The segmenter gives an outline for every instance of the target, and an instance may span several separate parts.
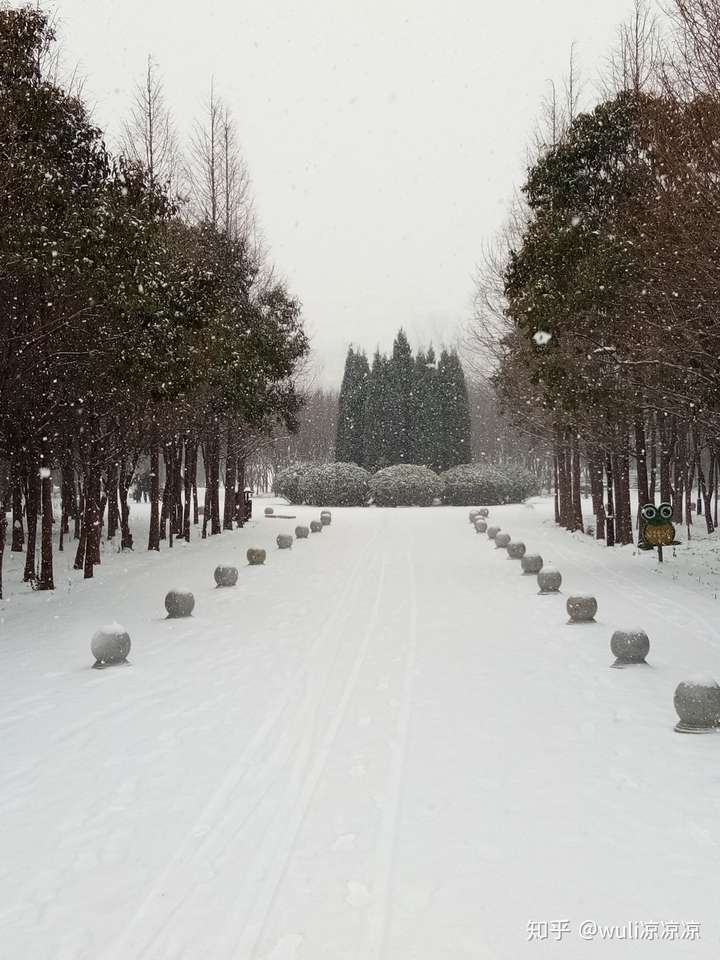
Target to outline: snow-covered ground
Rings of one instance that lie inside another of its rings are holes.
[[[491,518],[563,571],[563,596],[538,597],[536,582],[468,525],[466,508],[333,510],[333,526],[286,551],[271,549],[266,567],[244,566],[249,545],[274,547],[274,536],[319,511],[292,507],[299,520],[255,520],[243,530],[149,555],[141,549],[126,556],[107,551],[92,583],[67,570],[72,551],[57,561],[57,592],[34,595],[18,585],[19,557],[10,556],[5,571],[10,596],[0,607],[0,956],[4,960],[516,960],[525,957],[720,957],[720,918],[715,887],[720,859],[720,736],[681,736],[674,732],[673,688],[688,675],[720,672],[717,544],[714,538],[678,548],[661,571],[651,554],[605,549],[588,538],[555,529],[547,500],[526,505],[493,509]],[[88,644],[96,627],[117,619],[132,634],[131,666],[94,672]],[[651,638],[650,666],[612,671],[609,638],[615,627],[638,624]],[[163,594],[174,585],[191,587],[198,603],[191,621],[164,620]],[[567,626],[566,595],[594,591],[600,604],[596,625]],[[243,564],[237,588],[215,590],[212,571],[218,562]],[[629,939],[607,939],[584,924],[629,925]]]

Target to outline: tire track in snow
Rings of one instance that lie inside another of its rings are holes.
[[[392,897],[395,880],[397,839],[402,810],[415,673],[417,661],[417,640],[418,612],[416,574],[413,564],[414,541],[409,547],[406,557],[408,572],[407,594],[409,601],[409,630],[404,652],[405,658],[401,709],[396,732],[393,764],[389,784],[388,796],[385,803],[373,873],[374,877],[364,935],[356,955],[359,960],[383,960],[387,955],[389,938],[392,922]]]
[[[299,795],[291,804],[292,813],[279,841],[271,844],[269,852],[252,866],[260,878],[259,891],[251,906],[239,936],[234,939],[230,956],[239,960],[250,960],[255,957],[280,887],[285,877],[303,825],[310,809],[312,801],[329,761],[333,747],[343,723],[369,650],[371,641],[376,632],[387,567],[387,555],[383,556],[370,616],[364,631],[362,643],[347,679],[330,726],[316,751],[312,751],[312,745],[304,745],[316,756],[299,790]],[[366,595],[363,590],[360,595],[364,599]]]
[[[257,773],[257,765],[266,758],[268,741],[278,728],[293,731],[297,729],[286,716],[292,710],[296,680],[289,680],[284,691],[248,744],[240,758],[233,764],[220,785],[213,793],[176,852],[159,875],[141,902],[118,942],[104,954],[105,960],[143,960],[194,892],[199,872],[196,868],[199,861],[207,858],[213,844],[224,850],[229,842],[225,829],[237,815],[237,804],[232,799]],[[346,621],[348,614],[347,599],[360,591],[363,579],[358,575],[372,557],[378,535],[376,530],[353,565],[342,589],[336,597],[333,609],[311,648],[306,676],[312,676],[314,663],[327,644],[338,632],[338,623]],[[269,783],[246,812],[242,824],[253,815],[273,782]],[[184,875],[180,890],[168,896],[166,892],[181,871]],[[303,708],[312,699],[312,685],[304,693]],[[280,745],[284,743],[282,735],[277,741]]]

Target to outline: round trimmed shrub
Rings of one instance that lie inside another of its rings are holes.
[[[299,494],[300,502],[319,506],[361,506],[366,504],[369,498],[369,487],[370,473],[355,464],[338,462],[311,466],[301,474],[299,484]]]
[[[91,642],[91,651],[95,659],[94,668],[100,668],[125,662],[131,647],[130,637],[126,629],[117,623],[102,627],[93,635]]]
[[[314,465],[310,463],[297,463],[278,472],[274,477],[272,489],[275,495],[286,499],[293,504],[301,502],[299,488],[301,476]]]
[[[521,502],[538,492],[538,483],[533,474],[521,467],[507,464],[500,466],[478,463],[459,465],[448,470],[440,476],[444,486],[443,499],[446,504],[468,506],[479,502],[492,505],[497,504]]]
[[[431,506],[434,499],[442,494],[442,482],[437,474],[424,465],[400,464],[382,469],[373,475],[369,484],[374,503],[381,507],[410,506]]]
[[[183,618],[191,616],[195,605],[195,601],[193,593],[187,590],[173,589],[168,592],[165,598],[165,607],[169,618]]]

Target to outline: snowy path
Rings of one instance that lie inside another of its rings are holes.
[[[219,561],[242,563],[248,544],[270,544],[283,522],[258,520],[246,530],[163,554],[113,558],[94,581],[47,597],[17,596],[0,608],[0,957],[4,960],[481,960],[517,960],[522,957],[719,957],[720,926],[714,890],[720,857],[720,736],[682,737],[673,732],[672,694],[677,681],[697,672],[720,673],[718,601],[657,574],[651,557],[607,550],[555,530],[542,506],[493,509],[493,518],[562,570],[567,590],[594,590],[600,603],[597,625],[567,627],[563,597],[537,597],[535,580],[468,527],[466,510],[336,510],[331,528],[286,552],[272,551],[265,569],[243,567],[237,589],[214,590],[211,571]],[[701,922],[701,941],[583,941],[580,922]],[[133,635],[132,667],[89,671],[89,638],[98,624],[117,618]],[[615,626],[643,624],[651,637],[651,667],[610,671],[609,636]],[[162,620],[162,597],[176,583],[194,588],[198,605],[191,621]],[[527,942],[529,921],[571,921],[563,942]]]

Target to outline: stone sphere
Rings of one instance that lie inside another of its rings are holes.
[[[311,521],[310,526],[310,531],[313,533],[317,533],[322,532],[323,524],[319,521]]]
[[[508,543],[507,548],[508,556],[512,559],[522,560],[526,552],[526,545],[522,542],[517,541]]]
[[[269,506],[264,509],[264,514],[266,517],[273,516],[274,514],[274,508]]]
[[[195,603],[194,595],[190,591],[174,589],[168,592],[165,598],[165,607],[169,618],[182,618],[191,616]]]
[[[476,519],[474,526],[477,533],[486,533],[488,528],[486,521],[482,519]]]
[[[540,555],[534,554],[525,554],[521,559],[521,563],[523,574],[530,575],[530,574],[534,575],[539,574],[543,567],[543,559]]]
[[[328,510],[323,510],[320,515],[320,519],[323,526],[330,525],[332,520],[332,513]]]
[[[562,576],[559,571],[551,567],[547,567],[540,570],[537,577],[539,587],[542,594],[555,593],[559,591],[562,583]]]
[[[479,509],[472,509],[469,513],[469,521],[472,525],[480,515]]]
[[[91,642],[91,651],[95,659],[95,667],[100,668],[126,662],[131,646],[130,634],[120,625],[115,623],[101,628],[93,635]]]
[[[261,548],[249,548],[246,555],[249,565],[261,565],[265,563],[266,557],[266,551]]]
[[[598,606],[596,599],[590,595],[573,595],[568,598],[566,606],[570,619],[570,623],[580,623],[593,622]]]
[[[487,535],[489,539],[494,540],[499,533],[501,532],[501,528],[497,526],[490,526],[487,530]]]
[[[645,663],[650,647],[650,641],[645,631],[640,628],[618,629],[611,636],[610,646],[612,654],[617,658],[613,667],[620,667],[631,664],[638,664]]]
[[[281,534],[277,536],[276,541],[279,549],[290,549],[293,544],[293,539],[292,535],[286,534]]]
[[[720,686],[715,679],[708,677],[700,677],[682,682],[677,687],[674,696],[674,703],[676,711],[680,719],[675,727],[676,731],[684,733],[704,733],[713,731],[720,723]]]
[[[489,516],[489,512],[488,508],[478,508],[477,514],[484,519],[488,517]]]
[[[215,582],[218,587],[230,587],[235,586],[238,580],[238,570],[235,566],[227,565],[219,565],[215,568],[214,575]]]
[[[295,537],[298,539],[305,539],[309,537],[309,527],[300,525],[295,528]]]
[[[511,542],[511,536],[506,533],[498,533],[495,538],[496,549],[506,549]]]

